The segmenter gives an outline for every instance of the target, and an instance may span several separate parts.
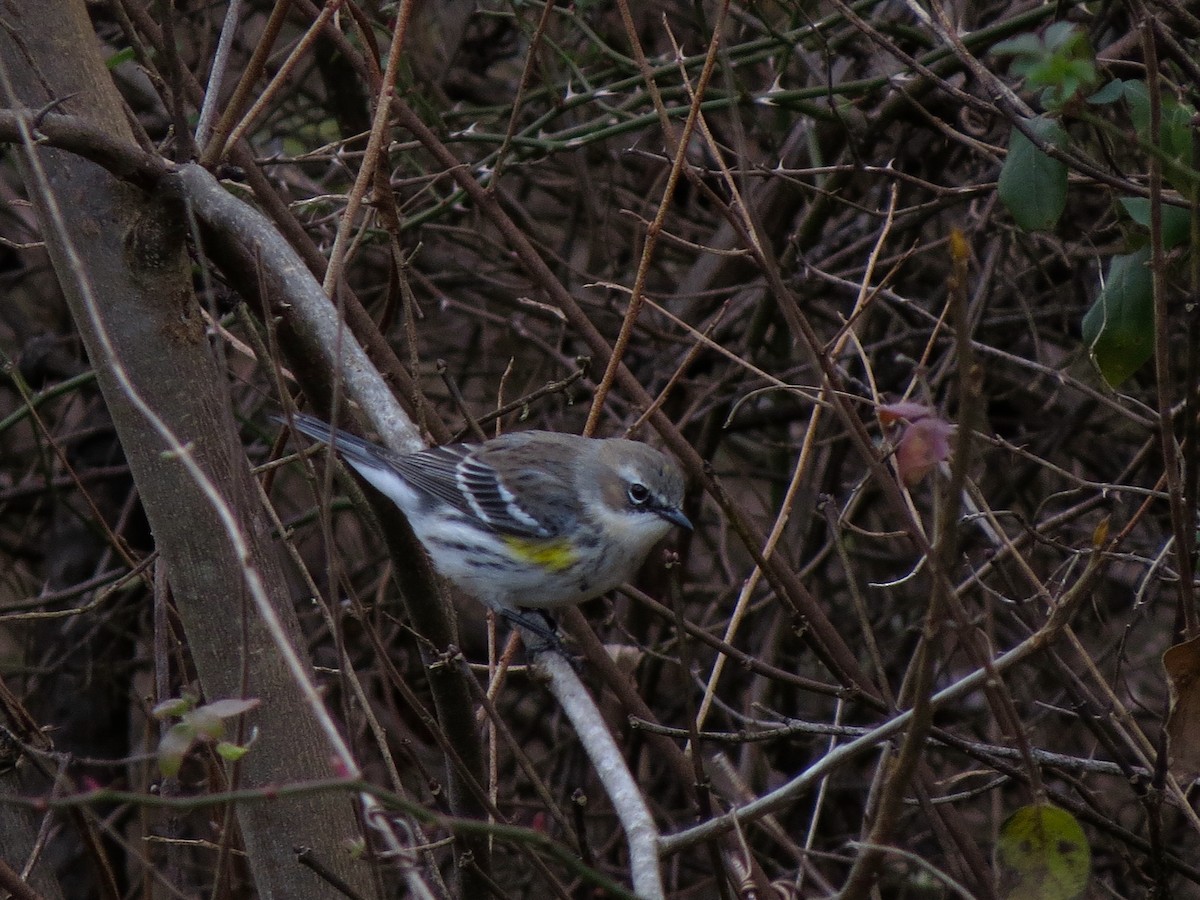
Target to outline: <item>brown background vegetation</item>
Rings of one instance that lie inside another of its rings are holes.
[[[744,882],[817,897],[872,875],[887,897],[947,892],[929,872],[948,874],[974,896],[996,896],[992,851],[1001,822],[1019,806],[1047,797],[1080,819],[1092,848],[1094,896],[1197,895],[1196,818],[1164,780],[1167,689],[1159,658],[1189,620],[1194,493],[1173,525],[1158,421],[1173,409],[1181,440],[1195,378],[1179,269],[1171,269],[1161,311],[1165,381],[1148,366],[1114,392],[1093,369],[1078,330],[1109,257],[1129,246],[1112,185],[1073,173],[1067,211],[1052,234],[1021,232],[996,197],[1012,113],[966,65],[973,58],[1019,92],[994,44],[1065,16],[1088,33],[1107,77],[1143,76],[1142,28],[1155,17],[1193,48],[1197,21],[1170,4],[938,4],[967,44],[954,49],[906,4],[635,4],[628,22],[617,4],[419,4],[405,34],[397,97],[377,160],[367,148],[397,7],[350,3],[284,68],[317,16],[306,2],[292,3],[258,73],[251,57],[268,31],[269,4],[249,2],[232,44],[218,117],[243,76],[263,111],[209,166],[230,192],[262,208],[317,272],[335,250],[338,309],[361,304],[374,324],[353,326],[410,413],[432,439],[528,428],[582,431],[636,286],[643,303],[621,358],[631,374],[604,395],[596,431],[693,449],[709,468],[691,467],[694,534],[672,538],[673,567],[657,552],[636,586],[668,609],[623,592],[583,609],[646,709],[586,661],[582,667],[665,833],[680,831],[783,785],[834,748],[1030,638],[1067,596],[1071,612],[1040,648],[990,685],[939,707],[906,764],[903,731],[844,763],[732,837],[681,849],[665,859],[671,896],[716,897]],[[1,183],[0,630],[4,682],[55,744],[54,785],[6,786],[6,796],[80,795],[97,784],[133,792],[107,803],[68,802],[44,820],[61,895],[251,896],[252,868],[224,852],[242,840],[219,806],[165,813],[136,799],[161,789],[153,704],[201,687],[189,644],[207,617],[173,610],[170,571],[127,579],[157,548],[136,484],[108,414],[33,207],[38,192],[14,148]],[[179,299],[178,329],[211,345],[245,451],[320,594],[293,573],[279,578],[324,696],[370,783],[444,816],[469,812],[451,801],[428,673],[444,647],[415,633],[395,597],[407,578],[365,508],[341,501],[347,482],[324,480],[324,461],[269,466],[286,453],[270,420],[300,383],[323,415],[338,380],[291,341],[286,313],[253,276],[225,263],[217,239],[188,231],[188,281],[200,305]],[[530,828],[625,884],[621,834],[577,741],[543,688],[513,672],[476,728],[477,695],[456,724],[495,739],[480,774],[505,821]],[[130,151],[186,160],[226,6],[115,2],[87,7],[100,52],[130,113]],[[953,465],[902,491],[877,406],[904,398],[927,405],[974,434]],[[509,896],[587,895],[575,872],[515,839],[494,844],[488,876]],[[1076,123],[1072,133],[1112,177],[1146,187],[1147,155]],[[703,784],[632,721],[649,712],[682,750],[708,687],[713,694],[697,756]],[[192,754],[172,790],[193,797],[239,784],[205,746]],[[457,645],[472,664],[487,663],[489,624],[473,601],[457,597]],[[378,166],[343,244],[335,238],[363,160]],[[1193,91],[1186,64],[1158,42],[1164,90]],[[458,891],[449,846],[419,857]],[[173,333],[143,338],[170,380]],[[394,860],[374,860],[383,895],[399,890]],[[286,722],[250,756],[287,748]],[[412,843],[456,833],[451,823],[428,823]],[[1099,547],[1105,549],[1081,596],[1070,595]],[[1185,441],[1170,463],[1194,470],[1195,447]],[[160,384],[182,406],[195,383]],[[868,838],[913,854],[864,854]],[[651,420],[642,387],[678,432]],[[489,201],[463,191],[464,177],[484,185]],[[773,557],[770,577],[753,574],[761,553]],[[121,252],[84,242],[81,257]],[[288,759],[258,786],[287,779]],[[191,419],[197,432],[235,425]],[[726,632],[744,590],[736,633]]]

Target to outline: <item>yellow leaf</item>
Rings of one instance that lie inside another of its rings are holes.
[[[996,858],[999,880],[999,893],[1007,900],[1073,900],[1083,895],[1088,883],[1090,872],[1090,847],[1078,821],[1066,810],[1048,804],[1035,804],[1018,809],[1002,825],[996,849]]]

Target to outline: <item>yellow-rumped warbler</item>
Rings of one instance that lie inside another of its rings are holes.
[[[513,432],[478,444],[453,444],[401,455],[338,430],[335,437],[326,422],[300,413],[290,421],[311,438],[333,445],[362,477],[399,506],[439,572],[482,602],[511,618],[521,608],[547,609],[581,602],[599,596],[629,579],[673,524],[692,529],[681,508],[685,490],[684,479],[676,463],[648,445],[622,439],[599,439],[540,431]],[[517,614],[517,621],[539,630]]]

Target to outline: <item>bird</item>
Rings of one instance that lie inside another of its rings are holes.
[[[452,443],[403,455],[340,430],[335,432],[326,422],[307,414],[293,414],[287,421],[305,435],[333,447],[362,478],[399,507],[439,573],[468,594],[511,621],[545,636],[545,629],[523,611],[544,612],[584,602],[604,594],[627,581],[638,571],[652,548],[675,526],[690,530],[694,527],[682,509],[687,485],[675,460],[644,443],[618,438],[595,438],[538,430],[512,432],[478,443]]]

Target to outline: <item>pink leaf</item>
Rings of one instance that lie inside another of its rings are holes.
[[[941,418],[925,417],[911,422],[905,427],[896,443],[896,458],[899,474],[906,486],[913,487],[926,477],[933,468],[948,458],[950,449],[949,439],[955,427]]]

